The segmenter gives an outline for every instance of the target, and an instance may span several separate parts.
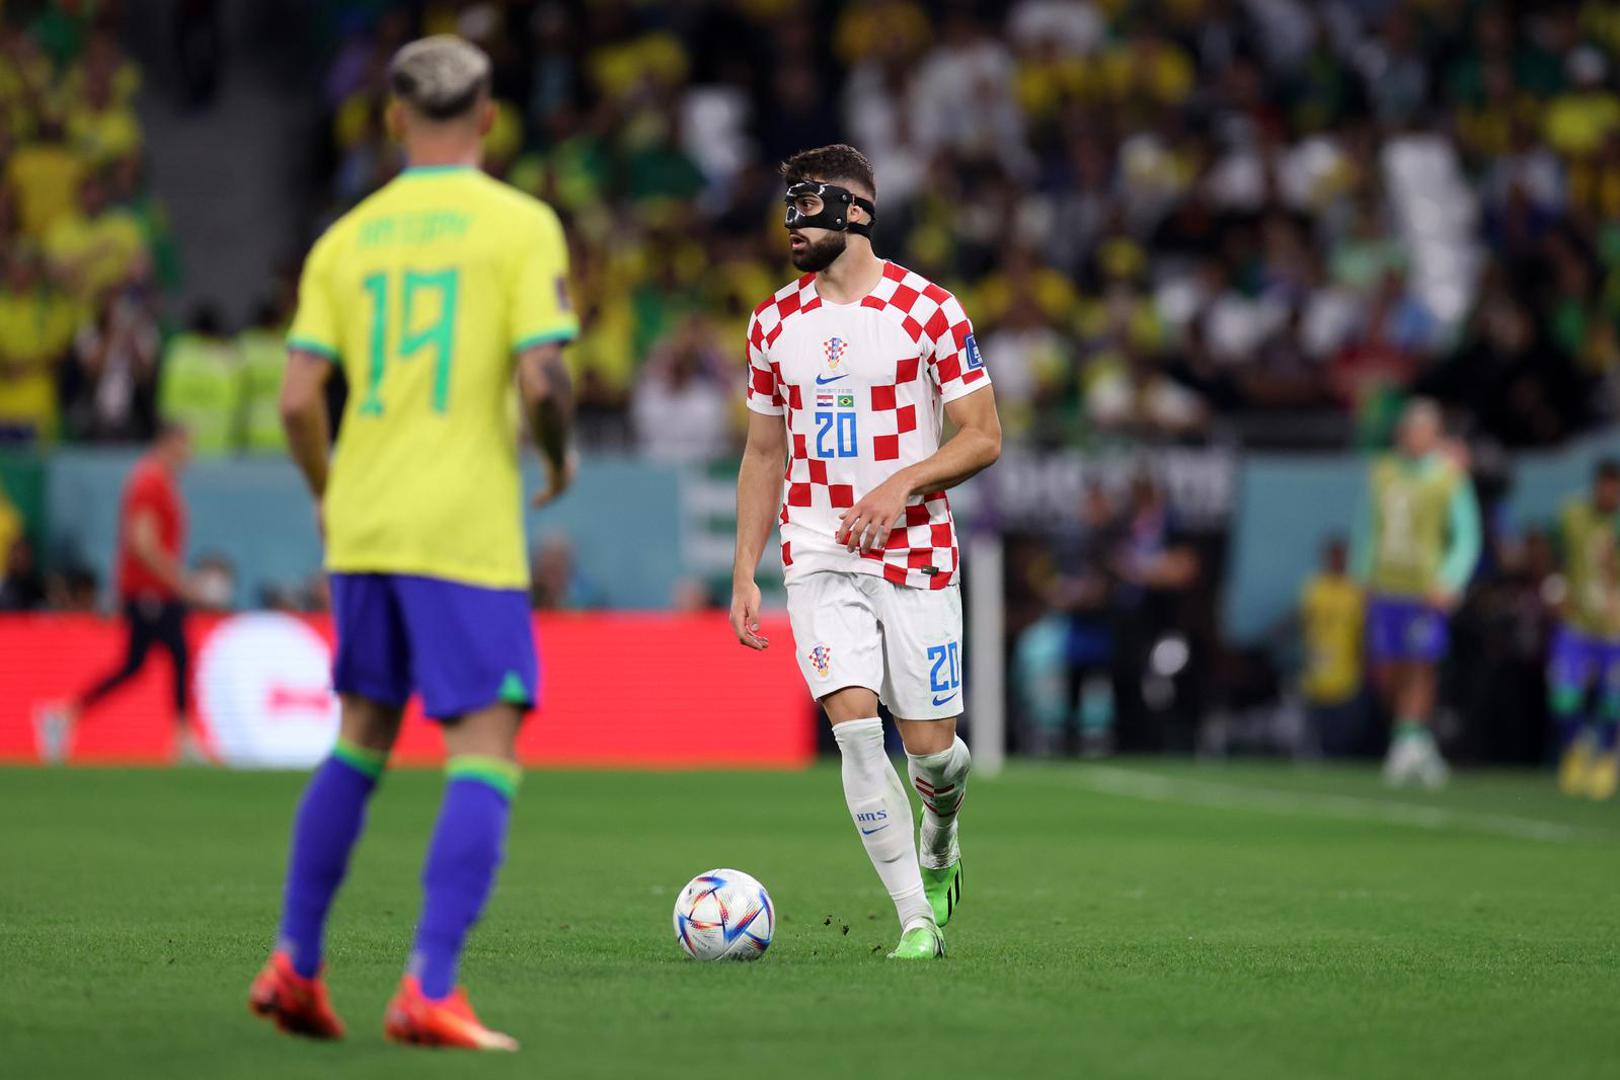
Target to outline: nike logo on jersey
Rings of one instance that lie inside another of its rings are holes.
[[[861,828],[859,830],[863,836],[869,836],[888,827],[888,824],[884,824],[871,829]]]
[[[824,385],[838,381],[849,377],[849,372],[844,374],[828,377],[816,376],[816,383],[819,385]]]
[[[934,695],[932,702],[934,706],[941,706],[949,702],[956,696],[956,692],[944,695]]]

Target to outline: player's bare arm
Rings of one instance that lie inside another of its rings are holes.
[[[330,420],[326,403],[326,384],[331,375],[333,365],[331,359],[307,350],[291,347],[284,377],[280,405],[282,424],[287,436],[289,451],[317,502],[325,495],[330,462]]]
[[[891,526],[903,516],[907,502],[914,497],[954,487],[996,462],[1001,452],[1001,430],[992,387],[988,385],[944,405],[947,417],[957,429],[956,434],[925,460],[901,469],[840,514],[840,527],[836,539],[851,551],[881,549]]]
[[[525,348],[519,355],[517,368],[520,391],[530,423],[531,434],[548,470],[548,483],[534,496],[533,505],[537,507],[546,505],[561,495],[572,482],[574,469],[569,449],[575,411],[575,397],[572,376],[563,358],[562,346],[556,342]]]
[[[731,625],[741,644],[758,650],[766,648],[770,641],[760,633],[759,617],[761,598],[755,579],[755,573],[781,505],[781,472],[786,453],[786,431],[781,417],[750,412],[746,445],[739,470],[737,505],[737,539],[734,557]]]

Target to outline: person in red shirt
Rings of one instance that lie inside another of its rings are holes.
[[[43,714],[39,740],[44,759],[59,763],[66,755],[73,730],[82,714],[138,674],[155,644],[167,650],[172,660],[173,696],[181,759],[204,760],[199,741],[186,726],[188,711],[189,658],[185,635],[186,601],[190,590],[184,569],[186,515],[177,482],[190,456],[189,434],[183,427],[169,423],[158,433],[149,452],[137,462],[126,483],[121,501],[116,583],[128,632],[125,655],[120,665],[93,684],[66,707]]]

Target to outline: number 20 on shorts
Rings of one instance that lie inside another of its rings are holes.
[[[932,646],[927,649],[927,657],[931,661],[930,676],[930,690],[935,694],[958,689],[961,685],[961,676],[959,650],[959,644],[953,641],[947,644]]]

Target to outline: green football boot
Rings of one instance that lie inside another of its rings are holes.
[[[895,950],[888,954],[888,959],[907,960],[928,960],[946,958],[946,948],[944,935],[934,923],[918,922],[905,930]]]
[[[960,860],[941,870],[922,866],[921,871],[925,892],[932,908],[937,925],[943,927],[947,925],[961,897],[962,866]]]

